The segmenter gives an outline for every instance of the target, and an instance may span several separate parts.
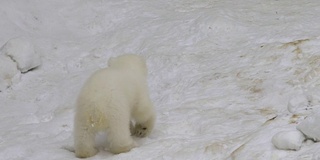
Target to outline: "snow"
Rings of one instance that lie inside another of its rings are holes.
[[[292,96],[288,103],[288,111],[293,114],[296,115],[310,115],[312,114],[320,111],[320,102],[319,91],[313,88],[311,89],[310,89],[306,92],[302,93]]]
[[[0,85],[2,86],[0,94],[0,159],[9,160],[39,160],[76,159],[72,150],[73,111],[75,99],[83,83],[94,71],[107,66],[107,61],[110,57],[128,53],[136,53],[146,58],[148,64],[150,93],[157,111],[157,123],[154,131],[149,137],[135,140],[138,146],[129,153],[114,155],[104,150],[105,135],[97,137],[99,153],[89,160],[108,159],[252,159],[258,160],[271,159],[293,160],[297,159],[320,159],[320,143],[303,143],[299,151],[279,150],[272,145],[272,136],[283,131],[294,130],[303,119],[318,108],[320,77],[320,51],[320,16],[320,2],[316,0],[300,1],[281,1],[245,0],[233,1],[213,0],[166,0],[162,1],[150,0],[131,1],[119,0],[104,1],[100,0],[85,1],[79,0],[60,1],[56,0],[47,1],[33,0],[28,1],[2,0],[0,4],[0,46],[4,46],[8,41],[18,37],[27,37],[23,43],[33,47],[34,53],[41,57],[41,65],[21,75],[8,56],[0,55]],[[291,98],[298,97],[303,103],[308,100],[307,106],[313,110],[297,115],[288,111],[289,102],[293,108],[302,109]],[[36,58],[26,57],[33,62],[39,62]]]
[[[303,94],[299,94],[301,95],[297,95],[293,97],[293,98],[289,100],[288,107],[288,111],[292,113],[292,114],[299,115],[307,115],[312,113],[310,109],[309,101],[308,97],[307,97]]]
[[[1,51],[2,53],[3,54],[11,58],[17,65],[18,69],[22,72],[26,72],[29,70],[39,66],[41,63],[40,57],[34,50],[33,44],[31,44],[28,40],[28,39],[22,37],[20,38],[15,38],[10,40],[3,46]]]
[[[301,131],[303,133],[309,138],[315,141],[320,141],[320,129],[319,125],[320,121],[320,117],[319,112],[315,114],[313,114],[309,116],[300,123],[299,124],[297,127],[297,129]]]
[[[301,148],[302,144],[302,143],[305,139],[305,137],[300,131],[296,130],[291,130],[293,131],[283,131],[278,133],[273,136],[272,141],[272,142],[276,148],[286,150],[298,150]]]
[[[14,84],[20,81],[20,74],[28,71],[37,67],[41,64],[40,56],[39,55],[35,53],[33,46],[27,39],[22,37],[23,38],[15,38],[8,41],[5,45],[1,47],[0,52],[0,91],[2,91]]]
[[[15,79],[19,79],[19,72],[17,68],[16,63],[15,63],[7,56],[3,54],[0,54],[0,92],[5,90],[5,89],[9,87],[13,84],[14,80]]]

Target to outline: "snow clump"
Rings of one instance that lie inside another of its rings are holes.
[[[300,150],[302,143],[305,139],[305,136],[299,131],[295,130],[293,131],[283,131],[278,133],[273,136],[272,141],[273,145],[277,148],[283,150]]]

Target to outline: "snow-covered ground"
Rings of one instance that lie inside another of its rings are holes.
[[[135,0],[70,0],[66,1],[56,0],[0,0],[0,48],[13,39],[23,39],[23,43],[14,43],[13,48],[17,52],[29,47],[32,56],[39,55],[32,58],[17,54],[19,58],[28,60],[25,64],[36,64],[40,66],[27,71],[19,68],[19,63],[11,57],[0,52],[0,160],[69,160],[76,159],[72,150],[73,140],[72,135],[74,102],[83,83],[92,72],[107,65],[109,57],[130,53],[140,54],[146,58],[149,69],[149,83],[151,94],[157,113],[157,122],[154,132],[148,137],[143,139],[135,138],[138,147],[127,153],[114,155],[103,150],[105,136],[99,135],[97,139],[100,152],[88,160],[111,159],[169,159],[193,160],[197,159],[210,160],[230,159],[241,160],[315,160],[320,159],[320,144],[310,140],[304,141],[299,151],[278,150],[272,143],[272,137],[278,133],[297,131],[296,126],[306,117],[319,108],[320,92],[320,0],[295,1],[289,0]]]

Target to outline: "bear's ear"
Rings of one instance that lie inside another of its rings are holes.
[[[116,59],[114,57],[110,57],[108,61],[108,66],[110,67],[114,61]]]

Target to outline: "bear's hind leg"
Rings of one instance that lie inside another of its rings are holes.
[[[81,128],[77,126],[78,127],[75,127],[74,139],[74,143],[75,153],[76,157],[81,158],[85,158],[94,156],[98,151],[97,150],[94,146],[95,140],[95,133],[92,131],[88,131],[91,129],[85,128]]]

